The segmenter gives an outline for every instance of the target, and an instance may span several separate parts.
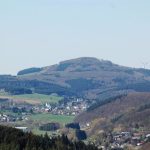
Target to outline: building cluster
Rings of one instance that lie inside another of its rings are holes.
[[[56,115],[73,115],[75,116],[82,112],[86,110],[89,105],[87,101],[80,98],[73,98],[68,100],[68,99],[57,104],[53,104],[47,103],[40,105],[32,105],[25,103],[15,103],[12,101],[11,100],[0,104],[0,112],[1,110],[0,117],[0,122],[11,122],[20,121],[24,121],[28,120],[29,116],[33,113],[48,113]]]
[[[85,100],[76,98],[77,99],[75,99],[72,101],[65,102],[53,105],[53,104],[46,103],[44,106],[34,106],[33,108],[33,112],[40,112],[40,113],[44,112],[48,112],[55,115],[73,115],[75,116],[84,111],[88,108],[89,104],[88,106],[87,100],[86,102]]]
[[[109,142],[109,147],[110,145],[111,149],[115,149],[124,150],[124,148],[130,146],[137,147],[137,148],[147,143],[148,142],[150,142],[150,134],[147,132],[134,132],[136,133],[132,132],[122,132],[118,133],[115,133],[111,134],[111,139],[112,137],[110,144]],[[104,150],[107,149],[106,146],[99,146],[100,148]],[[108,136],[110,136],[109,134]]]
[[[114,143],[114,146],[122,146],[122,147],[127,144],[130,144],[136,146],[140,146],[144,144],[149,140],[150,136],[150,134],[149,134],[145,132],[122,132],[117,134],[116,133],[113,137],[114,141],[113,145]]]
[[[24,114],[17,116],[19,115],[12,115],[3,113],[1,114],[0,115],[0,120],[1,124],[3,122],[10,122],[23,121],[28,120],[28,117]]]
[[[15,118],[5,114],[0,114],[0,122],[6,122],[15,121],[16,119]]]
[[[31,114],[32,106],[27,104],[18,104],[12,103],[14,104],[10,103],[2,103],[4,104],[0,104],[0,122],[10,122],[23,121],[28,120],[28,115]]]

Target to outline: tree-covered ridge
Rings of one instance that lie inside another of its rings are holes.
[[[90,100],[98,100],[101,96],[102,100],[109,98],[109,95],[120,95],[120,91],[123,92],[129,91],[146,92],[150,92],[150,70],[146,69],[138,69],[121,66],[115,64],[109,61],[99,60],[95,58],[90,58],[82,57],[84,58],[79,58],[71,60],[64,61],[54,65],[40,68],[31,68],[20,71],[17,76],[5,75],[0,75],[0,89],[3,89],[13,95],[27,94],[36,93],[41,94],[45,94],[49,95],[53,93],[56,93],[61,96],[74,96],[83,97]]]
[[[94,99],[98,99],[104,95],[108,98],[107,95],[113,94],[113,92],[119,93],[122,90],[128,90],[126,91],[132,90],[140,92],[150,92],[150,70],[146,69],[138,69],[121,66],[115,64],[109,61],[99,60],[95,58],[84,57],[80,58],[64,61],[54,65],[40,68],[33,68],[25,69],[19,72],[17,76],[4,75],[0,75],[0,89],[4,89],[8,92],[14,95],[35,93],[44,94],[48,95],[52,93],[56,93],[62,96],[77,96],[87,98],[92,100]]]
[[[32,68],[26,69],[19,71],[17,75],[23,75],[27,74],[34,73],[42,71],[42,68],[38,68],[34,67]]]
[[[41,94],[45,94],[50,95],[48,94],[56,93],[60,95],[65,95],[67,92],[67,95],[72,95],[72,92],[66,88],[52,83],[42,82],[44,81],[32,80],[21,80],[14,76],[2,75],[0,75],[0,89],[5,89],[5,91],[11,93],[13,95],[27,94],[31,94],[33,92]]]
[[[63,135],[61,137],[49,138],[47,134],[44,136],[33,135],[32,133],[25,133],[19,130],[12,128],[8,127],[0,126],[0,150],[97,150],[97,148],[95,146],[91,145],[86,145],[82,142],[81,141],[77,142],[73,142],[69,141],[67,137]]]

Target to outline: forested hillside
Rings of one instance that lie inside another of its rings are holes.
[[[69,141],[67,137],[65,136],[53,138],[49,138],[47,134],[44,135],[46,136],[40,136],[34,135],[31,133],[25,133],[19,130],[12,128],[8,127],[0,126],[0,150],[97,150],[97,148],[91,145],[86,145],[82,142],[73,142]]]
[[[112,62],[89,57],[80,58],[64,61],[54,65],[41,68],[32,68],[26,69],[19,71],[17,76],[6,75],[0,76],[0,88],[5,90],[13,94],[28,94],[33,92],[43,94],[47,94],[56,93],[60,95],[71,96],[75,96],[98,100],[108,99],[110,97],[120,95],[120,93],[125,93],[129,91],[148,92],[150,91],[150,70],[146,69],[138,69],[127,67],[122,66],[112,63]]]
[[[119,97],[115,97],[107,100],[96,107],[88,110],[77,116],[76,121],[81,123],[82,124],[91,123],[90,134],[95,134],[98,130],[105,129],[109,129],[113,130],[121,127],[122,130],[130,130],[128,129],[133,128],[136,126],[141,127],[145,129],[149,129],[150,127],[150,100],[150,93],[142,92],[143,93],[136,92],[134,92],[127,95],[124,95]]]

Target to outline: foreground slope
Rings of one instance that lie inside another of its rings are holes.
[[[134,92],[116,99],[110,102],[100,106],[94,109],[84,112],[75,119],[75,121],[80,122],[81,125],[86,125],[88,122],[90,125],[90,129],[89,127],[90,134],[94,134],[99,131],[105,129],[103,130],[107,129],[106,130],[111,128],[113,130],[117,129],[124,130],[128,130],[135,127],[136,126],[141,127],[145,129],[149,129],[150,127],[150,93],[140,93]]]
[[[0,127],[0,149],[3,150],[59,150],[57,149],[66,150],[97,150],[97,148],[93,146],[89,145],[86,145],[82,142],[73,142],[69,141],[67,137],[65,136],[54,138],[49,138],[46,133],[45,137],[41,136],[34,135],[31,133],[23,133],[22,131],[12,128],[1,126]]]

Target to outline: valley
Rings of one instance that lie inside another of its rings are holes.
[[[131,146],[133,150],[141,148],[149,143],[150,125],[150,70],[139,68],[131,68],[117,65],[109,61],[99,60],[95,58],[86,57],[84,58],[79,58],[62,62],[58,64],[41,68],[31,68],[20,71],[17,76],[5,75],[0,75],[0,124],[3,125],[25,129],[38,135],[47,133],[49,136],[54,137],[64,134],[72,141],[81,140],[88,144],[93,144],[102,149],[110,149],[117,148],[123,150],[127,147]]]
[[[82,99],[77,98],[73,97],[69,98],[65,98],[61,97],[56,94],[47,95],[39,94],[34,93],[34,94],[12,95],[6,92],[2,91],[1,90],[0,97],[0,124],[8,126],[10,126],[22,128],[27,128],[28,131],[31,131],[36,134],[41,134],[43,135],[47,132],[49,136],[60,135],[64,132],[60,131],[65,127],[66,124],[74,122],[74,118],[80,113],[86,110],[87,106],[87,102]],[[47,130],[40,130],[40,126],[45,124],[49,124],[50,123],[59,124],[59,130],[51,130],[53,131]]]

